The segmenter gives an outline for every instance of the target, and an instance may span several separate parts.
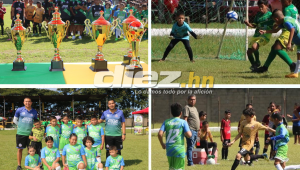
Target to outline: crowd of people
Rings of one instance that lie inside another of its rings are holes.
[[[85,22],[87,19],[91,23],[96,20],[100,17],[100,11],[104,11],[104,18],[111,23],[115,20],[119,21],[119,27],[117,27],[115,32],[116,40],[120,38],[122,30],[122,25],[120,22],[124,21],[130,14],[130,10],[132,10],[132,14],[139,20],[148,19],[148,0],[126,0],[128,1],[117,0],[114,5],[112,0],[108,0],[104,1],[100,0],[78,0],[80,1],[72,0],[44,0],[44,2],[38,1],[36,3],[36,7],[33,3],[33,0],[15,0],[12,2],[10,15],[11,17],[11,21],[4,21],[4,16],[7,10],[3,5],[3,1],[0,1],[0,18],[1,32],[4,36],[4,27],[3,29],[4,22],[11,22],[11,27],[13,27],[16,19],[17,14],[19,14],[22,21],[24,27],[29,27],[33,26],[33,31],[32,36],[42,36],[41,30],[43,21],[46,21],[47,23],[52,20],[52,13],[55,12],[55,7],[58,7],[59,11],[61,14],[61,19],[65,22],[69,21],[70,25],[67,31],[66,39],[71,35],[73,40],[77,38],[77,34],[79,39],[82,39],[84,30],[87,36],[92,29],[85,26]],[[144,40],[148,38],[147,31],[144,36]],[[145,28],[148,27],[146,23]]]
[[[292,165],[286,166],[286,162],[289,160],[287,156],[288,151],[289,133],[287,129],[287,120],[281,113],[281,107],[273,102],[271,102],[266,110],[266,114],[261,122],[257,120],[255,110],[251,103],[247,104],[240,119],[238,126],[238,134],[232,141],[230,120],[231,116],[231,111],[227,109],[224,113],[224,117],[221,122],[220,131],[220,139],[222,143],[222,160],[227,160],[228,158],[229,147],[233,145],[236,141],[240,139],[239,144],[239,151],[236,155],[231,170],[235,170],[238,165],[252,165],[254,161],[259,159],[272,160],[274,161],[274,165],[277,170],[288,170],[300,168],[300,165]],[[203,111],[198,112],[195,106],[196,102],[196,95],[190,95],[187,100],[188,104],[183,108],[178,102],[171,105],[171,111],[173,118],[167,119],[162,125],[158,134],[158,138],[163,149],[166,149],[170,169],[185,169],[185,155],[187,158],[187,166],[194,166],[192,151],[195,147],[204,149],[207,156],[207,160],[216,158],[217,143],[213,141],[213,137],[211,132],[209,129],[209,124],[206,120],[207,114]],[[293,134],[295,138],[294,144],[297,144],[297,140],[299,140],[300,128],[300,106],[296,104],[292,115],[287,115],[293,123]],[[263,153],[259,155],[260,145],[258,135],[259,130],[265,130],[264,146]],[[184,136],[186,137],[187,148],[185,151]],[[163,136],[166,132],[166,143],[163,142]],[[211,152],[208,151],[209,148],[213,148]],[[270,151],[268,155],[268,148],[270,148]],[[184,119],[181,119],[182,115]]]
[[[123,148],[123,142],[126,138],[125,119],[122,111],[115,107],[115,101],[112,99],[108,100],[108,105],[109,109],[103,112],[100,119],[93,115],[91,117],[88,122],[83,123],[83,116],[77,116],[74,124],[67,115],[62,115],[62,120],[59,124],[55,116],[50,116],[48,124],[43,121],[43,126],[37,116],[37,111],[31,107],[32,103],[30,98],[24,98],[24,106],[17,109],[14,118],[14,123],[18,125],[16,137],[17,157],[18,163],[17,170],[22,170],[21,163],[23,149],[28,148],[28,155],[26,156],[24,165],[26,169],[39,170],[59,170],[63,169],[76,170],[103,170],[104,166],[107,169],[115,169],[124,170],[125,162],[121,155],[121,151]],[[104,165],[101,162],[101,150],[106,149],[106,161]],[[105,132],[100,124],[105,120]],[[42,143],[45,139],[46,147],[42,148]],[[58,163],[61,159],[62,165]]]

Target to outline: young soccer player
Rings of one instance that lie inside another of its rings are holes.
[[[39,156],[40,155],[36,154],[36,150],[35,150],[34,146],[28,146],[28,153],[30,153],[26,156],[25,161],[25,168],[28,170],[40,170],[41,161]]]
[[[60,127],[58,126],[57,125],[57,120],[55,116],[50,116],[50,127],[49,125],[46,129],[46,136],[52,136],[52,137],[54,141],[54,147],[59,148],[59,141],[60,133],[59,135],[60,131]]]
[[[291,118],[293,123],[292,132],[293,130],[294,140],[294,144],[297,144],[297,139],[299,144],[300,144],[300,119],[294,114],[292,115],[294,116],[292,116],[288,114],[287,113],[287,117]],[[295,110],[298,106],[297,102],[294,107]]]
[[[94,142],[93,143],[93,148],[95,148],[97,152],[97,158],[98,162],[101,162],[101,150],[103,149],[104,145],[104,131],[101,125],[99,123],[98,125],[98,120],[96,116],[91,116],[91,125],[89,125],[87,126],[87,130],[89,134],[89,136],[93,138]],[[89,124],[88,122],[87,124]]]
[[[285,48],[290,51],[291,47],[287,47],[289,41],[290,33],[286,28],[283,28],[281,34],[272,47],[268,57],[263,67],[259,67],[258,69],[254,70],[254,72],[261,73],[268,71],[268,68],[277,55],[279,55],[281,59],[283,59],[289,66],[292,73],[285,76],[287,78],[291,78],[298,77],[298,74],[294,74],[298,68],[295,63],[294,64],[288,55],[283,49]],[[295,19],[298,19],[298,11],[296,7],[292,4],[292,0],[281,0],[284,15],[287,16],[291,17]],[[259,31],[262,33],[275,33],[275,31],[271,30],[265,31]],[[278,32],[282,27],[278,27],[280,26],[276,23],[277,29],[276,27],[276,32]],[[273,13],[277,11],[278,10],[274,10]],[[272,15],[272,16],[274,20],[273,14]]]
[[[65,145],[69,144],[69,138],[72,132],[73,132],[74,124],[71,122],[68,121],[70,120],[69,117],[66,115],[65,114],[62,118],[62,122],[63,121],[61,125],[60,131],[61,139],[60,137],[59,148],[60,154],[62,154],[63,149]]]
[[[165,60],[169,53],[175,46],[177,43],[181,41],[184,45],[188,53],[190,61],[194,63],[193,56],[192,48],[190,46],[189,42],[189,38],[188,31],[195,39],[200,38],[200,37],[195,34],[186,22],[184,22],[185,15],[182,13],[178,13],[176,17],[177,22],[173,25],[172,30],[169,37],[171,40],[170,44],[168,46],[165,51],[162,59],[160,59],[160,62],[166,61]]]
[[[40,157],[41,156],[42,142],[43,137],[45,136],[44,134],[45,130],[44,127],[41,127],[41,122],[37,119],[35,119],[33,123],[34,123],[34,127],[31,132],[29,136],[29,138],[31,141],[30,145],[34,147],[36,151],[36,155],[37,153]]]
[[[115,12],[114,13],[114,19],[117,19],[117,17],[120,21],[119,26],[120,24],[121,29],[122,28],[122,24],[121,24],[123,21],[124,20],[127,18],[127,14],[125,10],[124,11],[125,4],[123,3],[122,2],[119,6],[120,9]],[[118,28],[116,28],[116,40],[115,38],[116,42],[121,35],[121,30]],[[125,40],[125,35],[124,38]]]
[[[84,24],[85,26],[84,22],[86,18],[86,12],[87,8],[86,5],[86,1],[82,0],[76,0],[74,4],[75,14],[74,19],[75,31],[76,29],[78,36],[79,34],[78,38],[81,39],[82,39],[82,35],[84,28]],[[74,33],[72,39],[74,40],[76,38]]]
[[[138,19],[141,20],[142,20],[142,6],[138,6],[137,10],[134,16]]]
[[[87,160],[87,165],[86,170],[103,170],[103,163],[102,165],[101,160],[99,162],[96,158],[96,157],[98,154],[98,152],[96,148],[91,146],[94,145],[95,141],[94,140],[91,136],[87,136],[83,139],[83,143],[85,147],[86,158]]]
[[[114,169],[115,170],[123,170],[125,165],[125,164],[124,160],[122,156],[117,154],[118,152],[117,147],[113,145],[112,144],[109,148],[109,150],[110,156],[106,159],[106,163],[105,164],[106,170]]]
[[[277,127],[276,130],[276,135],[273,137],[267,139],[270,140],[277,142],[276,143],[274,147],[275,151],[276,151],[275,160],[274,164],[277,170],[282,170],[285,168],[285,164],[288,160],[287,155],[288,150],[288,146],[287,144],[289,141],[289,133],[287,129],[285,127],[282,122],[282,116],[278,114],[272,114],[271,117],[271,119]]]
[[[104,18],[108,21],[111,22],[112,12],[111,6],[111,2],[109,1],[108,0],[105,4],[104,14]]]
[[[29,5],[26,6],[25,11],[26,18],[25,19],[25,23],[24,25],[27,29],[27,27],[30,27],[30,22],[34,23],[33,22],[33,18],[34,12],[36,9],[36,8],[33,4],[33,0],[29,0]]]
[[[239,132],[232,142],[228,143],[228,146],[230,146],[243,135],[241,146],[242,149],[239,151],[233,164],[231,170],[235,170],[239,164],[241,157],[244,157],[246,162],[256,159],[261,158],[267,159],[267,154],[259,155],[251,155],[250,157],[250,149],[253,147],[255,139],[256,134],[259,130],[263,130],[267,129],[267,130],[275,132],[276,131],[268,127],[264,126],[260,123],[254,120],[255,111],[251,108],[250,109],[246,109],[243,111],[243,115],[244,115],[246,120],[241,123],[240,131]]]
[[[42,2],[42,7],[44,8],[45,12],[45,18],[46,22],[49,22],[49,17],[48,8],[49,4],[48,0],[44,0],[44,2]]]
[[[76,126],[73,130],[73,133],[77,135],[78,139],[77,140],[77,144],[83,144],[83,138],[87,136],[87,130],[85,126],[83,126],[83,120],[82,116],[78,116],[76,119]]]
[[[71,2],[72,4],[71,0],[62,0],[58,1],[57,5],[59,8],[61,13],[61,17],[62,21],[67,22],[67,21],[71,21],[72,17],[72,15],[70,10]],[[66,37],[68,40],[69,31],[69,27],[68,30],[66,32]]]
[[[3,29],[4,23],[4,14],[6,14],[6,8],[1,5],[3,5],[3,1],[1,0],[0,1],[0,20],[1,32],[3,36],[4,34],[4,27]]]
[[[230,143],[231,133],[230,129],[231,127],[230,125],[231,121],[230,123],[231,112],[230,110],[226,110],[224,114],[224,117],[221,122],[220,135],[223,146],[222,149],[222,160],[227,160],[228,154],[228,148],[227,144]]]
[[[210,130],[209,129],[209,125],[207,121],[204,121],[202,124],[203,128],[201,129],[200,130],[200,148],[204,148],[207,155],[207,157],[208,159],[213,158],[215,158],[215,152],[217,148],[217,143],[215,142],[213,142],[213,137]],[[209,154],[208,149],[209,148],[213,147],[211,155]],[[211,142],[208,142],[208,140],[209,138]]]
[[[37,7],[35,13],[33,17],[33,33],[34,35],[38,35],[38,31],[39,32],[39,36],[41,36],[42,21],[43,22],[45,18],[45,11],[43,7],[42,8],[41,3],[39,0],[37,3]],[[37,26],[39,27],[39,31],[37,30]]]
[[[189,127],[187,123],[187,121],[180,119],[180,118],[182,114],[182,107],[179,103],[175,103],[171,105],[171,113],[174,117],[172,118],[165,120],[160,129],[158,134],[158,138],[161,145],[163,149],[166,149],[166,152],[169,164],[169,169],[185,169],[185,156],[186,154],[184,142],[184,136],[188,137],[186,138],[191,138],[192,134]],[[166,133],[166,143],[163,142],[163,135],[165,131]]]
[[[207,116],[207,113],[204,111],[200,111],[199,113],[200,125],[200,129],[202,129],[202,122],[206,120]]]
[[[271,33],[267,34],[261,34],[260,35],[259,30],[263,29],[266,30],[271,30],[274,22],[272,18],[272,13],[269,11],[268,6],[268,0],[259,0],[258,3],[259,8],[259,12],[255,15],[254,23],[249,23],[249,21],[245,20],[244,22],[247,26],[252,28],[256,28],[255,33],[251,39],[249,43],[249,47],[247,51],[248,58],[251,64],[250,70],[251,69],[252,70],[260,66],[259,53],[259,48],[266,45],[270,40],[271,36]],[[255,58],[254,60],[253,54],[254,52]]]
[[[104,7],[101,5],[100,4],[100,0],[95,0],[95,2],[94,0],[95,4],[96,5],[92,6],[92,11],[93,21],[98,19],[100,16],[100,11],[104,11]]]
[[[13,3],[12,12],[11,18],[12,20],[12,27],[14,24],[14,20],[18,19],[16,17],[17,13],[18,14],[20,15],[19,19],[23,21],[24,24],[25,20],[24,17],[26,17],[25,12],[25,6],[23,2],[20,1],[22,0],[17,0],[17,1]]]
[[[73,133],[72,133],[69,138],[69,142],[71,142],[65,146],[63,150],[62,157],[62,162],[64,167],[69,169],[70,170],[84,170],[87,166],[87,162],[85,154],[84,146],[81,144],[77,144],[77,135]]]
[[[45,139],[46,147],[43,148],[41,154],[41,159],[43,163],[43,169],[46,170],[61,170],[60,163],[59,165],[60,155],[58,148],[54,147],[53,144],[54,142],[52,137],[51,136],[47,136]]]
[[[269,144],[270,144],[268,140],[267,139],[269,136],[269,131],[265,130],[264,146],[263,153],[266,153],[268,149]],[[265,126],[269,126],[269,122],[271,111],[270,107],[268,107],[268,114],[265,115],[262,121],[262,124]]]

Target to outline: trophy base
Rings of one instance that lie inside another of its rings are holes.
[[[131,62],[132,57],[128,57],[128,55],[124,55],[123,58],[123,63],[121,65],[125,66],[130,65],[130,60]],[[138,58],[139,61],[140,59],[140,57],[136,57]]]
[[[26,71],[27,67],[26,67],[24,62],[15,62],[14,60],[13,65],[13,69],[10,71]]]
[[[95,72],[105,71],[109,71],[107,68],[107,60],[101,60],[103,61],[99,60],[95,60],[95,58],[92,58],[92,63],[90,67],[91,70]]]
[[[125,74],[127,77],[134,78],[143,78],[143,72],[139,72],[139,71],[143,71],[143,67],[140,65],[139,67],[135,68],[128,65],[125,67]]]
[[[65,69],[63,65],[63,60],[59,61],[51,61],[51,67],[49,67],[49,71],[65,71]]]

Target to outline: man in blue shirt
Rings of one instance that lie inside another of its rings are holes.
[[[29,146],[30,141],[29,136],[33,127],[33,123],[34,119],[37,119],[37,111],[31,107],[32,103],[31,99],[27,97],[25,98],[24,99],[24,107],[18,108],[15,113],[13,121],[16,125],[18,125],[16,137],[16,147],[18,148],[17,157],[18,162],[18,166],[16,170],[20,170],[22,169],[21,165],[22,155],[23,148],[24,149]]]
[[[108,105],[109,109],[105,111],[104,112],[101,117],[98,123],[102,123],[105,119],[105,146],[107,151],[106,152],[106,159],[109,155],[110,157],[109,150],[109,146],[113,145],[117,147],[118,151],[118,154],[121,155],[121,149],[123,149],[123,144],[122,144],[126,137],[125,119],[122,111],[116,108],[115,107],[115,102],[112,98],[108,101]]]

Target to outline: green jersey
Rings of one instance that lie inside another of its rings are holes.
[[[256,28],[255,33],[253,37],[260,37],[261,35],[259,32],[259,30],[272,30],[273,28],[274,20],[273,22],[272,16],[272,12],[268,11],[268,12],[264,14],[265,13],[258,12],[256,16],[255,17],[253,25],[256,25]],[[267,34],[262,35],[269,41],[271,37],[271,33]]]
[[[148,18],[148,10],[143,10],[142,13],[143,18],[149,19]]]
[[[69,139],[70,136],[73,131],[74,124],[70,123],[68,124],[62,124],[60,129],[60,133],[62,138]]]
[[[142,13],[138,12],[136,12],[134,16],[139,20],[143,19],[142,18]]]
[[[97,157],[97,148],[93,147],[89,150],[86,148],[84,149],[85,151],[86,158],[87,162],[87,166],[86,170],[93,170],[96,162],[97,162],[96,155]]]
[[[116,157],[109,156],[106,160],[105,166],[109,168],[109,170],[120,170],[121,166],[125,166],[124,160],[122,156],[121,155],[117,155]]]
[[[68,144],[64,147],[62,154],[64,156],[66,156],[67,163],[69,167],[76,167],[79,162],[83,161],[82,156],[83,155],[85,155],[85,151],[83,145],[79,144],[72,145]]]
[[[28,167],[35,168],[37,165],[38,167],[39,162],[40,164],[41,162],[40,158],[38,154],[33,155],[35,156],[28,155],[26,156],[25,161],[25,166],[30,166]]]
[[[37,138],[37,141],[34,141],[34,139],[31,139],[31,141],[37,142],[41,142],[44,136],[45,129],[43,128],[45,127],[42,127],[38,129],[36,128],[32,129],[30,136],[33,136]]]
[[[294,35],[292,41],[292,42],[298,46],[299,44],[300,46],[300,24],[297,19],[295,19],[291,17],[284,17],[284,21],[282,25],[280,25],[280,27],[285,29],[290,32],[293,28],[294,30]]]
[[[285,17],[289,16],[295,19],[298,19],[298,11],[296,7],[292,4],[284,8],[283,13]]]
[[[166,148],[167,156],[174,157],[185,158],[186,153],[185,149],[184,140],[184,133],[190,131],[189,127],[186,121],[176,117],[175,118],[167,119],[162,125],[160,129],[161,131],[166,132]]]
[[[52,136],[52,137],[54,141],[54,147],[59,148],[59,142],[60,132],[60,128],[58,126],[52,127],[54,126],[48,126],[46,129],[46,135],[48,136]]]
[[[44,147],[41,152],[41,158],[46,160],[47,164],[48,163],[51,167],[53,163],[56,159],[60,157],[60,153],[58,148],[54,147],[50,148],[46,147]]]
[[[85,127],[83,126],[81,127],[77,127],[74,129],[73,130],[73,134],[74,132],[77,136],[77,144],[83,144],[83,141],[81,140],[85,139],[83,138],[87,136],[87,131]]]

